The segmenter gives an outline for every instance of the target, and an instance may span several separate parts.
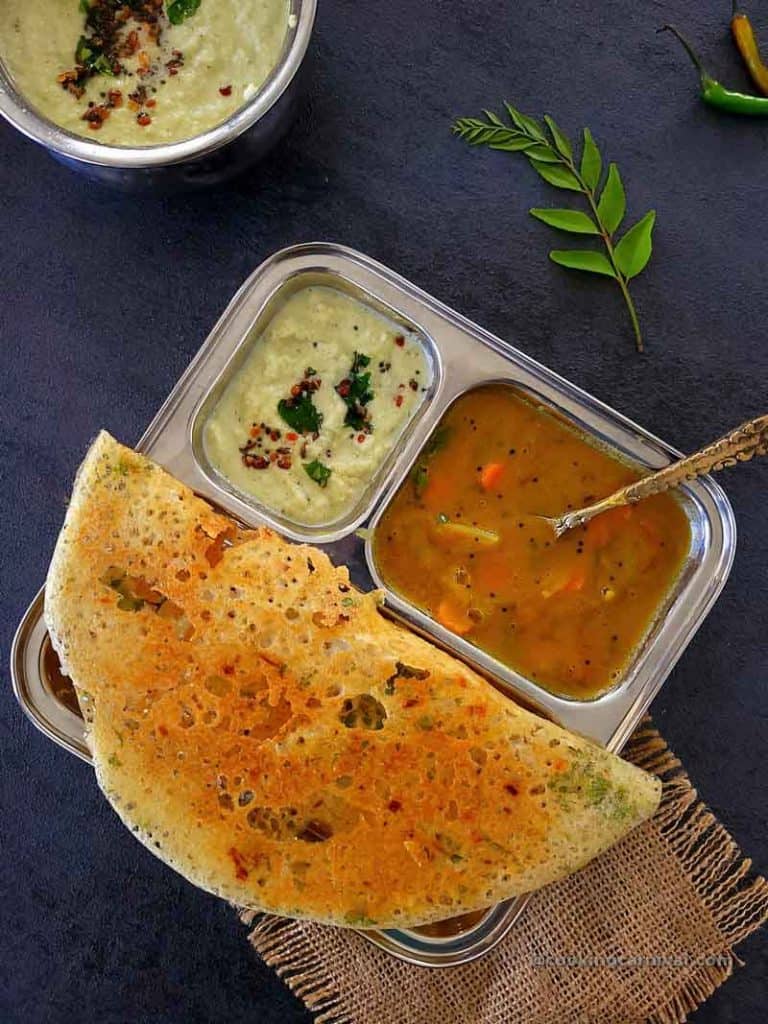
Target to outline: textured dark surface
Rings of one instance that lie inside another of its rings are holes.
[[[2,405],[2,589],[0,617],[4,659],[16,622],[45,572],[76,465],[97,428],[104,425],[127,443],[136,440],[244,276],[265,257],[286,244],[315,239],[337,240],[365,251],[686,450],[768,407],[765,289],[768,121],[726,119],[697,103],[695,76],[674,41],[653,31],[665,19],[685,25],[722,78],[745,85],[727,34],[727,3],[580,3],[322,0],[312,56],[309,98],[296,128],[267,162],[239,183],[208,195],[139,201],[91,187],[5,125],[0,126]],[[89,769],[48,742],[22,717],[6,684],[0,692],[0,1021],[7,1024],[305,1021],[310,1018],[276,978],[255,960],[231,909],[193,889],[137,845],[99,796]],[[727,589],[653,707],[656,720],[708,802],[762,872],[768,871],[766,753],[768,702],[765,631],[768,548],[765,542],[766,465],[755,465],[726,475],[741,537]],[[525,213],[531,205],[556,205],[558,198],[517,156],[471,151],[448,133],[451,115],[476,113],[506,97],[531,112],[550,111],[570,130],[587,122],[609,158],[619,161],[627,184],[630,216],[658,209],[654,260],[633,288],[649,346],[645,358],[635,356],[618,291],[608,282],[568,274],[545,259],[552,234]],[[695,1017],[697,1024],[763,1024],[768,999],[764,934],[741,947],[747,964]]]

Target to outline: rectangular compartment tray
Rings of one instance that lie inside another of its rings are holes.
[[[681,453],[512,346],[500,340],[365,255],[331,243],[312,243],[281,250],[262,264],[243,284],[136,446],[206,498],[248,525],[269,521],[269,517],[218,484],[202,468],[195,455],[199,413],[209,395],[263,317],[280,297],[312,282],[335,286],[375,306],[425,338],[434,370],[431,398],[399,443],[378,484],[372,489],[365,521],[374,525],[453,399],[487,381],[505,381],[531,392],[546,405],[553,406],[585,431],[639,465],[657,469]],[[607,693],[586,702],[554,696],[445,629],[395,594],[387,592],[387,613],[457,654],[512,697],[573,730],[588,735],[614,752],[622,748],[716,599],[727,578],[735,551],[735,528],[731,506],[721,488],[709,477],[687,484],[683,500],[693,534],[690,555],[672,594],[621,681]],[[56,680],[42,616],[43,594],[40,590],[23,618],[13,642],[11,665],[14,692],[26,714],[44,734],[84,760],[90,760],[81,719],[59,691],[64,684]],[[492,907],[468,929],[439,939],[413,931],[361,931],[365,937],[399,959],[429,967],[462,964],[488,953],[511,928],[527,900],[527,896]],[[325,537],[312,537],[335,561],[349,564],[354,583],[365,590],[379,584],[369,544],[350,532],[358,522]],[[307,539],[301,531],[282,530],[295,539]]]

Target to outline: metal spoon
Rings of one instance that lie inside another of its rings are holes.
[[[754,456],[768,454],[768,413],[744,423],[716,441],[694,453],[616,491],[607,497],[593,504],[567,513],[559,517],[542,517],[550,523],[557,539],[572,528],[585,524],[598,515],[610,509],[637,502],[652,495],[661,493],[704,474],[750,460]]]

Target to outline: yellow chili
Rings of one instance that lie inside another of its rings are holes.
[[[763,95],[768,96],[768,67],[763,63],[754,29],[747,15],[737,9],[735,0],[731,24],[731,31],[738,49],[754,83]]]

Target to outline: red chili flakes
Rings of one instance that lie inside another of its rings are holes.
[[[336,390],[340,397],[345,398],[350,394],[351,388],[351,381],[348,379],[343,379],[339,384],[336,389]]]
[[[90,105],[82,116],[82,120],[86,121],[90,129],[97,130],[101,128],[104,122],[109,117],[109,109],[102,105]]]
[[[259,470],[267,469],[270,464],[268,459],[262,456],[256,455],[249,453],[244,453],[242,456],[242,461],[246,467]]]
[[[362,444],[365,440],[366,435],[363,433],[361,433],[357,435],[357,442]]]
[[[143,127],[148,126],[151,122],[151,117],[147,113],[142,111],[138,114],[136,119],[138,124]]]
[[[166,726],[162,724],[157,726],[157,731],[161,736],[166,737],[168,734],[168,730]]]
[[[261,432],[261,426],[253,425],[250,430],[249,433],[252,438],[258,437]]]
[[[403,402],[403,395],[399,394],[395,396],[394,400],[395,404],[398,408],[402,406]]]
[[[227,97],[232,94],[232,86],[231,84],[219,88],[219,92],[222,96]]]
[[[395,799],[389,801],[388,805],[388,809],[393,813],[399,811],[402,807],[401,802]]]
[[[290,456],[284,455],[277,459],[277,464],[278,468],[285,470],[290,469],[292,465],[292,461]]]
[[[128,34],[118,51],[120,56],[130,56],[134,54],[138,48],[139,44],[139,38],[137,30],[131,30]]]
[[[296,432],[288,432],[286,435],[286,440],[293,442],[297,441],[299,436]]]
[[[77,99],[81,98],[85,92],[85,87],[79,84],[82,76],[82,69],[74,69],[76,70],[65,71],[57,76],[57,81],[65,91],[67,91]]]
[[[158,102],[154,99],[148,99],[146,102],[146,106],[149,108],[153,108],[156,106],[156,102]]]
[[[404,347],[405,343],[405,339],[403,335],[399,333],[394,339],[394,343],[399,347]]]

